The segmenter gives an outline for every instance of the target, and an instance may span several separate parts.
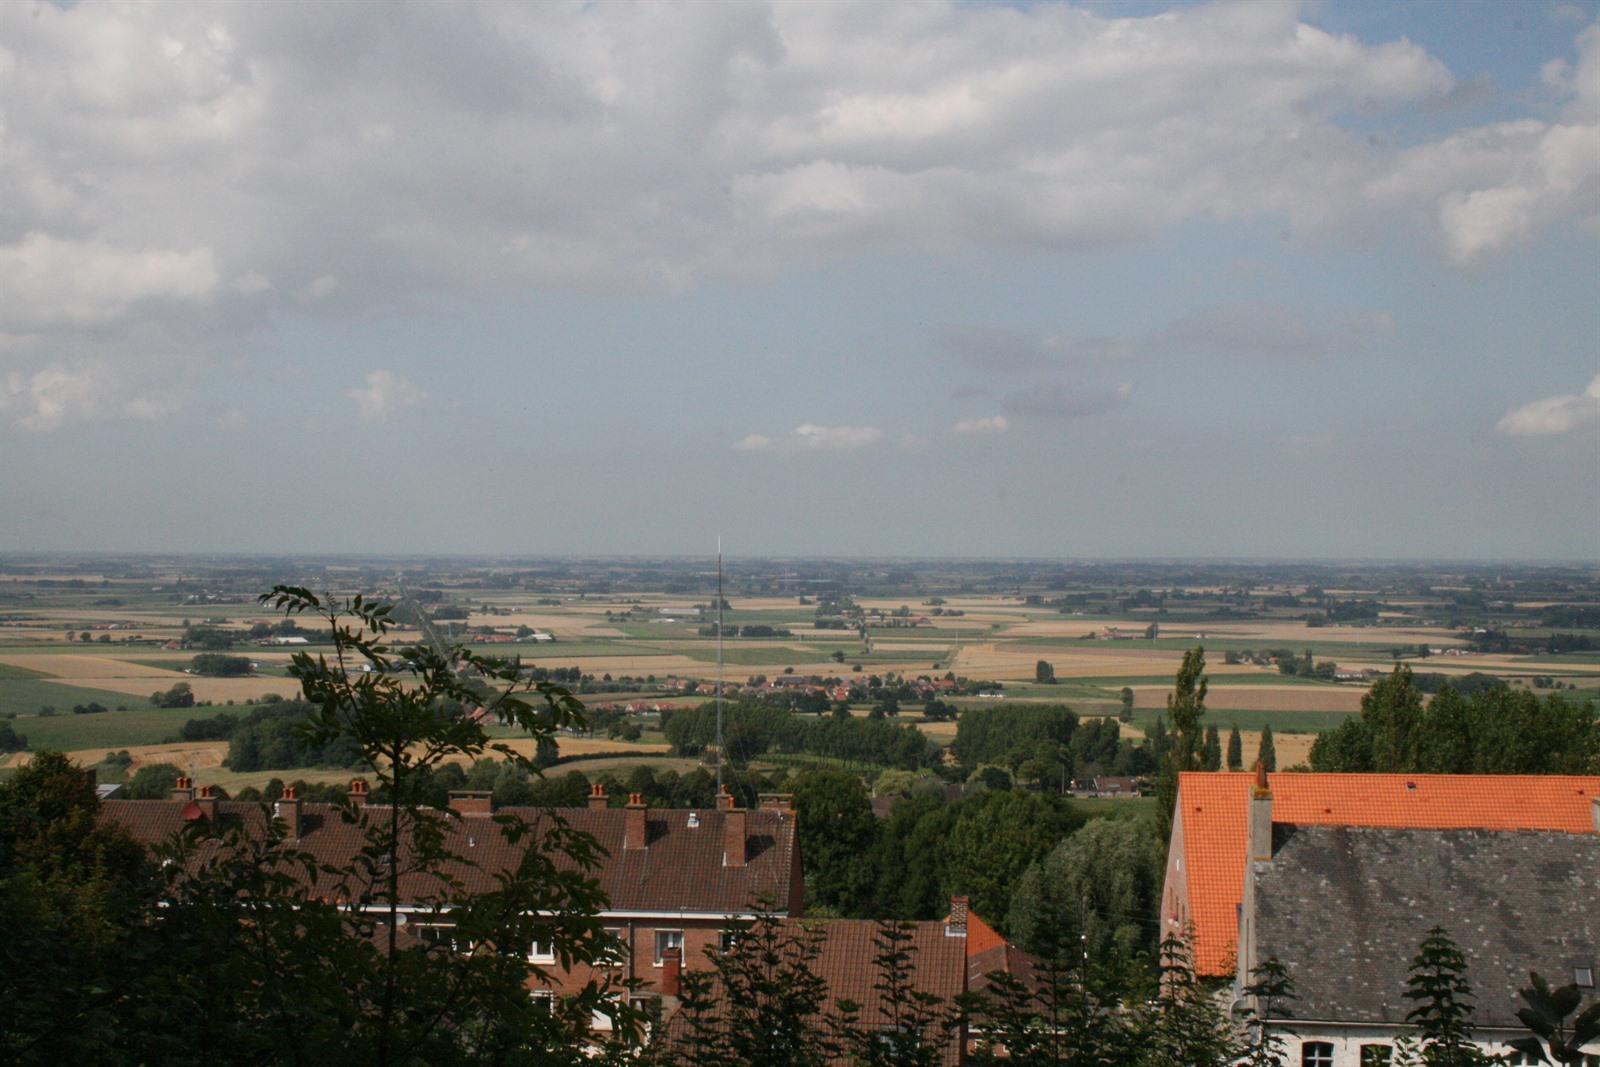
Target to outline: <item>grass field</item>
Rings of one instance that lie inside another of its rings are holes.
[[[16,714],[20,716],[33,716],[43,707],[54,707],[58,713],[69,715],[73,705],[97,702],[109,708],[124,706],[130,709],[151,707],[147,694],[137,695],[67,684],[36,677],[0,679],[0,714]]]
[[[58,714],[50,717],[20,716],[12,724],[17,732],[26,736],[33,751],[48,747],[63,750],[99,748],[116,748],[159,743],[175,735],[185,722],[194,717],[215,714],[218,708],[153,709],[145,706],[135,710],[87,715]]]

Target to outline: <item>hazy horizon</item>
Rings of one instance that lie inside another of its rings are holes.
[[[1580,562],[1600,553],[1600,0],[1490,4],[1092,2],[559,5],[0,4],[0,552],[701,558],[719,533],[750,558]]]

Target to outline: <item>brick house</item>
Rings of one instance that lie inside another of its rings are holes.
[[[705,967],[705,949],[716,946],[726,924],[751,920],[763,902],[778,915],[797,916],[803,912],[803,880],[795,818],[787,795],[763,796],[758,810],[741,809],[726,793],[712,810],[649,809],[636,793],[625,807],[613,808],[598,785],[585,808],[559,809],[559,814],[574,829],[591,835],[607,853],[592,873],[610,900],[603,924],[624,943],[623,957],[605,971],[614,980],[638,979],[645,993],[659,993],[671,949],[687,968]],[[190,778],[180,778],[169,800],[107,800],[102,805],[103,818],[120,825],[147,847],[165,839],[198,818],[265,833],[265,817],[259,803],[220,800],[209,786],[197,790]],[[536,808],[493,808],[488,792],[462,791],[450,794],[452,818],[445,846],[477,863],[450,871],[469,893],[491,890],[497,873],[513,870],[527,844],[507,842],[492,815],[517,815],[535,827],[547,814]],[[365,842],[359,828],[344,821],[335,805],[302,801],[289,788],[274,807],[298,847],[333,866],[346,866]],[[439,889],[433,878],[412,875],[401,879],[401,893],[420,902],[401,911],[411,916],[406,935],[435,940],[451,936],[448,917],[437,917],[424,902]],[[553,991],[580,987],[593,973],[587,966],[559,973],[537,944],[530,949],[530,962],[547,965]],[[366,782],[352,782],[351,801],[367,807]]]

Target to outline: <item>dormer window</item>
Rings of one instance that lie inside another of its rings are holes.
[[[1574,984],[1581,988],[1591,989],[1595,987],[1595,973],[1593,967],[1574,967]]]

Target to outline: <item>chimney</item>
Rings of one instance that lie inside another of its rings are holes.
[[[1594,831],[1600,835],[1600,795],[1591,800],[1591,807]]]
[[[195,789],[193,779],[185,776],[180,776],[176,780],[170,795],[171,800],[182,802],[192,801],[195,797]]]
[[[969,896],[952,896],[950,902],[950,914],[945,926],[945,934],[949,937],[966,937],[968,924],[969,902]]]
[[[462,816],[480,816],[493,814],[492,791],[484,790],[453,790],[448,793],[449,808],[456,814]]]
[[[647,810],[642,793],[630,793],[625,810],[624,850],[641,850],[646,848],[648,844],[646,815]]]
[[[743,868],[746,864],[747,824],[747,811],[730,805],[723,810],[725,837],[723,866],[733,868]]]
[[[369,797],[369,787],[367,782],[363,779],[358,778],[351,781],[348,793],[349,802],[356,807],[363,807],[367,804]]]
[[[208,785],[200,788],[198,796],[195,802],[206,819],[211,822],[216,822],[218,814],[218,797],[214,786]]]
[[[761,793],[758,799],[759,809],[789,813],[793,811],[793,793]]]
[[[732,810],[735,806],[736,801],[730,792],[727,786],[723,784],[716,798],[716,808],[720,811],[725,811]]]
[[[590,794],[587,799],[587,806],[589,810],[605,810],[608,806],[608,798],[604,784],[596,782],[592,785]]]
[[[296,788],[292,785],[285,785],[275,806],[274,815],[283,821],[287,828],[287,836],[291,839],[299,839],[301,831],[301,801],[298,797]]]
[[[662,970],[660,980],[660,992],[663,997],[678,997],[680,990],[680,980],[682,960],[682,948],[673,947],[662,950]]]
[[[1270,861],[1272,857],[1272,797],[1264,764],[1258,760],[1255,769],[1255,779],[1249,802],[1248,825],[1248,841],[1251,861]]]

